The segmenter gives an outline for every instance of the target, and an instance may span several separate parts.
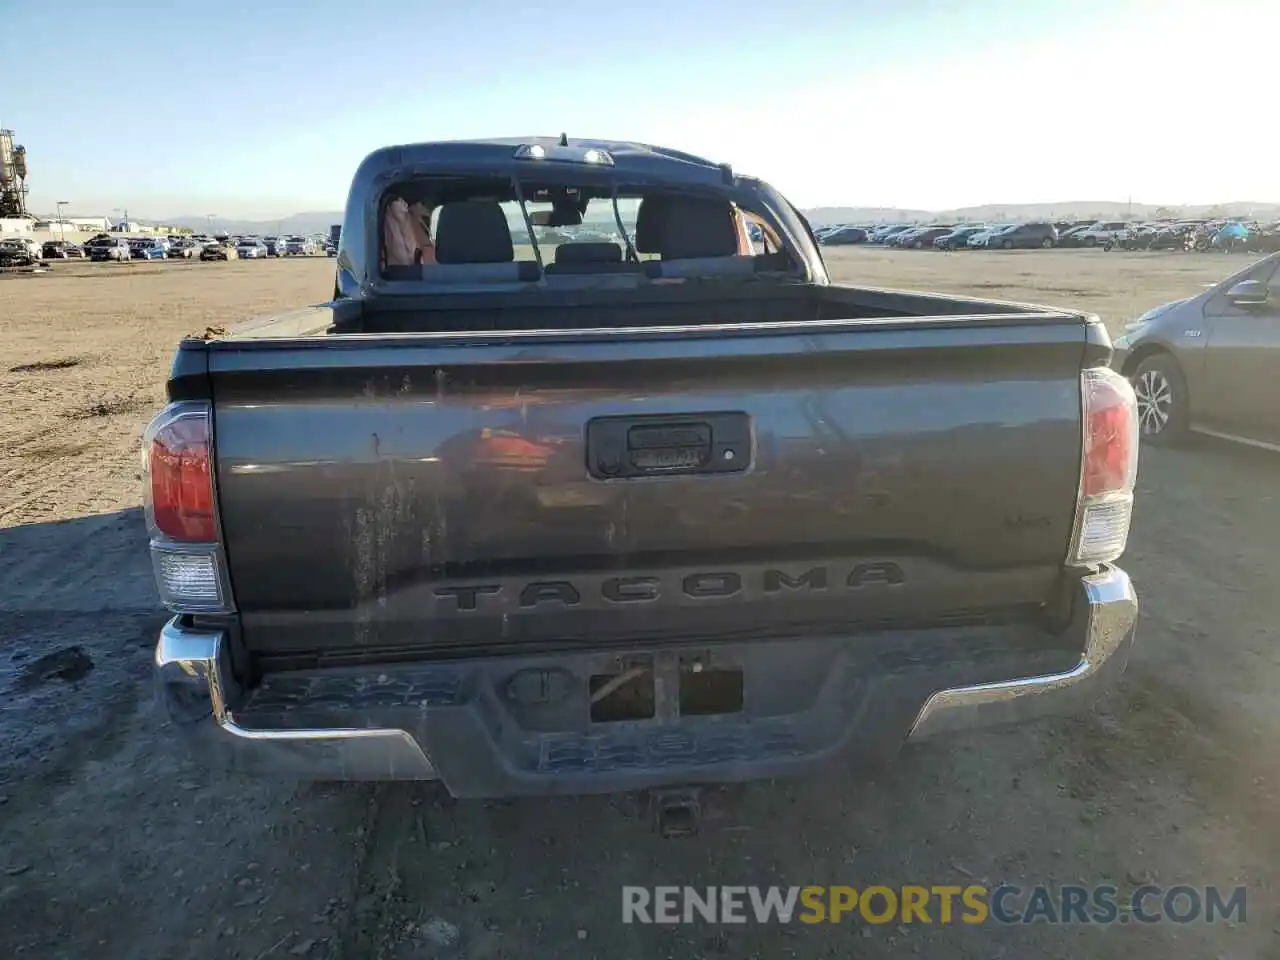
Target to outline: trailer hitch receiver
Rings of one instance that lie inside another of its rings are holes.
[[[695,788],[654,790],[651,795],[651,810],[655,830],[665,838],[692,836],[700,832],[702,815],[699,790]]]

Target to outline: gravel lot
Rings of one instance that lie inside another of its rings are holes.
[[[149,655],[162,615],[153,593],[139,508],[137,434],[162,401],[164,373],[179,335],[326,297],[334,263],[319,259],[217,264],[60,265],[44,276],[0,276],[0,734],[0,956],[10,957],[277,957],[871,957],[1256,958],[1280,956],[1280,823],[1276,817],[1280,610],[1275,551],[1280,542],[1280,459],[1215,443],[1144,452],[1135,532],[1126,562],[1145,606],[1137,654],[1123,685],[1093,716],[908,749],[890,770],[720,790],[709,796],[704,835],[683,841],[657,841],[634,797],[455,803],[434,787],[302,786],[213,777],[173,744],[150,700]],[[620,884],[995,883],[1249,885],[1246,922],[1210,925],[1021,926],[636,927],[620,924]],[[1245,263],[1240,258],[1085,251],[941,254],[845,248],[828,257],[837,278],[1089,308],[1117,326],[1146,308],[1196,291]]]

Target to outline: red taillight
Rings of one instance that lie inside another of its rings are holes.
[[[214,498],[211,405],[203,401],[178,401],[170,404],[154,418],[144,433],[141,452],[150,550],[157,588],[162,603],[176,613],[229,613],[235,609],[224,554],[219,538]]]
[[[1126,546],[1131,517],[1138,459],[1138,419],[1134,393],[1128,381],[1112,369],[1086,369],[1081,376],[1083,435],[1080,492],[1074,535],[1067,562],[1087,565],[1113,561],[1122,554]]]
[[[1085,371],[1083,382],[1084,419],[1085,425],[1081,492],[1086,497],[1132,489],[1136,478],[1138,447],[1138,430],[1135,399],[1130,383],[1109,368]]]
[[[148,458],[150,509],[152,521],[156,529],[167,537],[184,542],[215,542],[217,538],[211,470],[209,418],[205,412],[183,413],[158,425],[150,439]]]

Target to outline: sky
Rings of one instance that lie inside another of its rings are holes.
[[[8,81],[0,98],[0,121],[28,148],[30,207],[40,214],[69,199],[68,213],[160,218],[187,215],[272,219],[300,212],[342,209],[351,175],[364,155],[382,145],[439,139],[537,134],[637,140],[682,149],[766,179],[799,205],[891,206],[938,210],[978,204],[1116,200],[1166,204],[1280,200],[1274,42],[1280,35],[1280,0],[696,0],[609,3],[467,0],[463,3],[324,0],[279,4],[258,0],[176,3],[0,0],[0,67]]]

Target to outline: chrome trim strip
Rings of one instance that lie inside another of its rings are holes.
[[[185,628],[175,619],[163,626],[155,652],[157,690],[177,728],[197,740],[223,765],[245,773],[298,777],[315,780],[434,780],[438,776],[419,743],[405,730],[380,728],[290,729],[253,729],[238,723],[229,705],[239,689],[231,670],[226,633]]]
[[[1046,714],[1067,713],[1087,705],[1125,669],[1135,630],[1138,610],[1137,597],[1129,577],[1122,570],[1111,568],[1081,580],[1088,612],[1084,648],[1079,664],[1068,672],[941,690],[932,695],[918,714],[908,739],[917,740],[948,732],[1022,720]]]

